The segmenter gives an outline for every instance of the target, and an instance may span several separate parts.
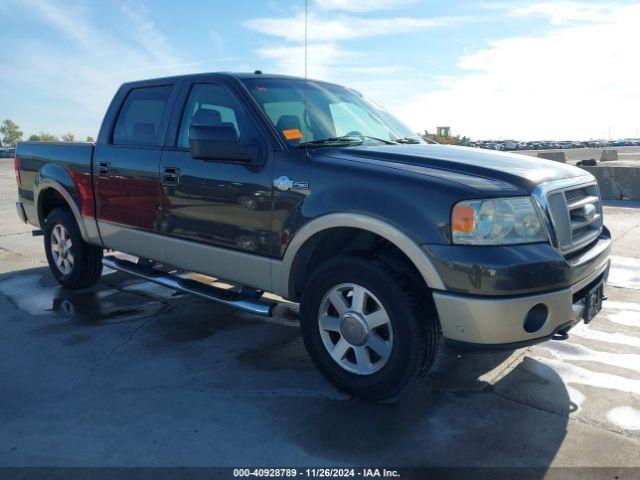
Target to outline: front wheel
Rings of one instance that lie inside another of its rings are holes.
[[[57,281],[65,287],[72,289],[78,289],[90,286],[97,282],[101,275],[103,250],[98,247],[92,246],[84,242],[77,224],[72,214],[66,208],[55,208],[46,218],[44,233],[44,245],[47,258],[51,271]]]
[[[436,356],[440,338],[439,324],[424,284],[403,262],[353,256],[342,256],[327,261],[315,271],[306,286],[301,303],[301,328],[307,350],[320,371],[336,387],[358,397],[375,401],[392,401],[414,383],[432,364]]]

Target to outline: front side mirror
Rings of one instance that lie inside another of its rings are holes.
[[[189,144],[191,156],[196,159],[228,161],[234,161],[243,163],[256,164],[258,157],[258,147],[254,145],[244,145],[240,143],[238,135],[234,126],[230,123],[223,123],[216,125],[203,125],[193,124],[189,129]]]

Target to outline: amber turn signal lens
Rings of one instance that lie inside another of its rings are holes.
[[[456,205],[453,210],[452,215],[452,228],[454,232],[468,233],[472,232],[474,225],[474,210],[472,207],[464,205]]]

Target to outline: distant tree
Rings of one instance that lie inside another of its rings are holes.
[[[29,137],[29,141],[59,141],[59,139],[54,135],[45,132],[41,132],[38,134],[33,134]]]
[[[67,142],[74,142],[75,140],[75,135],[69,132],[62,135],[62,141]]]
[[[2,135],[2,143],[6,146],[15,147],[18,141],[22,140],[23,132],[19,128],[19,126],[9,119],[5,119],[0,127],[0,135]]]
[[[41,140],[44,141],[59,141],[58,137],[49,133],[44,132],[40,132]]]
[[[94,137],[90,136],[87,136],[86,141],[87,142],[91,143],[95,143],[95,141]]]

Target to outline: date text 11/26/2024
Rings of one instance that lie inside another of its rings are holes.
[[[291,478],[295,477],[312,478],[399,478],[400,474],[397,470],[382,468],[363,468],[359,469],[353,468],[308,468],[304,469],[288,468],[259,468],[255,469],[243,468],[233,470],[233,476],[238,478],[247,477],[262,478],[287,477]]]

